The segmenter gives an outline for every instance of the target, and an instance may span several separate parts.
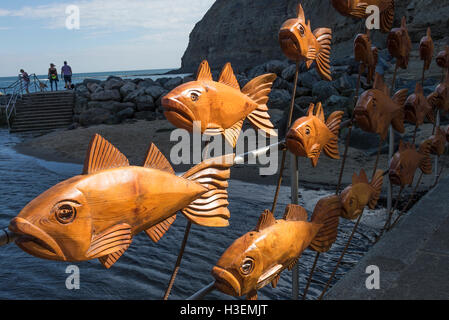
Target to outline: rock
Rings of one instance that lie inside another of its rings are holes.
[[[289,63],[285,61],[277,60],[270,60],[272,61],[268,61],[265,65],[265,72],[268,73],[274,73],[281,77],[283,70],[289,66]]]
[[[146,90],[145,88],[145,94],[149,95],[155,100],[157,100],[159,97],[167,92],[168,91],[159,86],[155,85],[150,87],[149,86]]]
[[[82,83],[84,86],[89,87],[89,84],[95,84],[100,85],[102,81],[101,80],[91,79],[84,79]]]
[[[142,89],[142,88],[144,89],[155,85],[155,81],[151,80],[153,79],[148,78],[148,79],[143,80],[138,83],[137,87],[138,89]]]
[[[164,83],[164,88],[170,91],[177,87],[183,83],[183,79],[180,77],[176,77],[174,78],[173,78]]]
[[[75,93],[76,97],[83,97],[89,99],[90,99],[90,92],[87,86],[81,84],[81,85],[76,86]]]
[[[121,100],[121,96],[119,90],[115,89],[113,90],[103,90],[94,92],[91,96],[91,100],[96,101],[111,101],[109,100],[119,101]]]
[[[298,86],[296,90],[296,97],[307,96],[311,96],[312,94],[312,90],[308,88]]]
[[[281,89],[273,89],[270,94],[269,96],[269,100],[267,104],[269,108],[274,109],[283,109],[288,108],[289,104],[291,100],[291,96],[289,92],[289,91]]]
[[[67,129],[68,130],[74,130],[78,128],[80,126],[78,122],[75,122],[71,124]]]
[[[136,99],[140,96],[145,94],[145,88],[140,88],[128,94],[123,100],[123,102],[132,102],[136,103]]]
[[[119,89],[123,86],[125,82],[120,78],[118,77],[110,76],[106,81],[104,86],[105,90],[108,90]]]
[[[96,92],[97,90],[102,88],[99,83],[93,82],[91,82],[87,84],[87,86],[88,90],[92,93]]]
[[[282,89],[286,90],[290,92],[293,92],[293,84],[292,84],[285,80],[279,77],[278,77],[273,84],[273,88],[276,89]]]
[[[298,85],[299,85],[306,88],[312,89],[315,83],[316,83],[321,80],[320,79],[320,78],[315,76],[314,74],[310,72],[305,72],[307,73],[300,73],[298,77]]]
[[[328,98],[325,104],[324,110],[327,116],[327,114],[329,114],[334,111],[346,111],[350,101],[351,100],[346,97],[344,97],[336,95],[332,95],[332,96]]]
[[[315,103],[317,98],[316,97],[306,96],[302,96],[296,99],[295,100],[295,104],[299,106],[302,109],[307,110],[309,107],[311,103]]]
[[[127,108],[117,113],[116,116],[122,121],[126,119],[132,118],[134,116],[134,112],[135,112],[133,108]]]
[[[265,66],[266,65],[259,65],[253,68],[248,71],[248,77],[249,79],[253,79],[261,75],[266,73]]]
[[[287,123],[290,111],[287,107],[283,112],[282,120],[278,122],[279,136],[280,138],[284,138],[287,130]],[[293,111],[292,120],[292,124],[298,119],[305,116],[306,112],[301,108],[297,105],[295,105]]]
[[[101,108],[93,108],[91,109],[85,110],[85,111],[81,113],[79,121],[82,126],[85,126],[96,125],[104,123],[109,119],[111,115],[111,111]]]
[[[165,83],[169,81],[172,78],[162,77],[164,78],[160,78],[156,80],[156,83],[160,85],[162,87],[164,87]]]
[[[240,75],[236,75],[237,81],[239,82],[240,88],[244,88],[249,81],[249,80],[246,76]]]
[[[282,71],[281,76],[281,77],[287,81],[292,82],[293,82],[295,76],[296,70],[296,66],[295,64],[291,64]]]
[[[341,93],[347,90],[356,88],[357,80],[355,77],[352,77],[345,73],[342,76],[332,82],[334,87]]]
[[[77,97],[76,96],[74,107],[74,114],[80,114],[85,110],[88,108],[88,102],[89,102],[88,98],[87,98],[81,96]]]
[[[319,81],[313,85],[312,94],[315,96],[317,96],[319,101],[323,102],[327,100],[330,96],[335,95],[339,95],[339,92],[333,86],[331,82],[325,81]]]
[[[124,83],[124,84],[120,89],[120,93],[123,98],[125,97],[137,89],[137,85],[134,83],[130,81],[128,81]]]
[[[145,95],[141,95],[136,98],[135,101],[137,107],[137,111],[153,111],[156,109],[154,101],[155,100],[151,97],[153,96]]]
[[[114,101],[90,101],[89,100],[87,109],[95,109],[99,108],[106,109],[110,111],[112,111],[112,103],[113,105]]]
[[[135,118],[141,120],[146,120],[151,121],[156,119],[156,115],[155,112],[147,111],[139,111],[141,112],[136,112],[134,115]]]
[[[195,80],[196,79],[192,76],[185,76],[183,79],[183,83],[187,83]]]

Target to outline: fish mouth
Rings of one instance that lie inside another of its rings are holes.
[[[162,101],[162,105],[164,109],[164,114],[167,119],[174,125],[179,128],[185,129],[191,131],[193,127],[193,122],[195,118],[194,114],[181,102],[175,98],[163,97]]]
[[[279,42],[282,49],[285,55],[289,58],[293,60],[299,60],[301,57],[301,46],[298,39],[297,38],[294,31],[294,30],[293,26],[292,28],[282,28],[279,33]]]
[[[400,35],[397,33],[390,33],[387,39],[387,46],[390,52],[397,53],[399,53],[399,49],[401,48],[401,44]]]
[[[390,181],[393,185],[397,185],[402,186],[402,181],[400,175],[394,170],[390,170],[389,173],[389,177]]]
[[[308,154],[307,154],[304,142],[300,134],[295,130],[290,130],[287,135],[286,138],[286,142],[288,150],[294,154],[294,155],[302,157],[307,157]]]
[[[368,46],[366,38],[366,35],[362,34],[359,34],[354,41],[354,52],[355,60],[358,61],[362,62],[366,60],[366,58],[368,50]]]
[[[12,219],[9,226],[9,230],[19,235],[21,237],[15,243],[24,251],[30,254],[41,258],[53,260],[61,260],[65,261],[66,259],[61,249],[54,239],[41,229],[22,218],[18,217]]]
[[[358,105],[354,110],[354,116],[357,123],[359,127],[363,130],[370,132],[371,130],[371,123],[369,113],[363,106]]]
[[[215,286],[218,290],[226,294],[233,296],[240,296],[242,295],[241,291],[241,287],[239,282],[233,274],[226,270],[218,266],[214,266],[212,270],[212,276],[216,279]]]
[[[414,104],[410,102],[409,102],[404,105],[405,116],[405,120],[409,122],[414,124],[415,123],[417,118],[417,114],[416,109]]]

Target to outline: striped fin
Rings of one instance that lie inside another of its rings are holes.
[[[367,15],[366,10],[368,6],[368,4],[366,3],[358,3],[355,7],[350,9],[349,14],[354,17],[362,19],[366,17]]]
[[[393,25],[395,12],[395,5],[394,0],[387,0],[391,3],[390,4],[387,9],[380,13],[380,27],[382,32],[387,33],[391,31]]]
[[[174,174],[176,174],[175,173],[171,165],[165,157],[160,151],[154,144],[150,144],[152,145],[148,148],[146,159],[142,167],[158,169],[167,172]]]
[[[290,204],[286,207],[283,219],[287,221],[307,221],[308,217],[308,215],[306,211],[302,206],[291,204]]]
[[[198,70],[197,73],[197,81],[202,81],[200,80],[208,81],[212,81],[213,79],[210,67],[207,60],[204,60],[200,65]]]
[[[225,130],[224,131],[224,136],[225,138],[232,147],[235,148],[243,125],[244,119],[242,119],[233,126],[232,127]]]
[[[124,167],[129,166],[129,162],[127,158],[116,148],[108,141],[98,134],[96,134],[91,141],[88,150],[85,160],[84,165],[83,174],[92,174],[104,170],[114,168]]]
[[[156,243],[160,240],[169,229],[176,219],[176,215],[173,215],[167,219],[157,224],[146,230],[145,231],[152,241]]]
[[[423,173],[429,175],[427,174],[432,174],[432,164],[430,154],[431,153],[432,141],[430,140],[426,140],[420,145],[419,149],[419,153],[424,156],[420,164],[420,168]]]
[[[232,68],[230,63],[227,63],[224,67],[221,73],[219,78],[219,82],[234,88],[240,91],[240,86],[235,76],[235,74]]]
[[[316,60],[318,72],[324,80],[332,81],[330,66],[331,40],[332,42],[332,30],[328,28],[318,28],[313,33],[321,47],[320,51],[317,54]]]
[[[132,241],[131,226],[127,224],[118,224],[108,229],[99,235],[95,236],[89,248],[86,253],[86,256],[90,259],[99,258],[114,253],[118,252],[122,250],[125,251],[130,245]]]
[[[125,250],[123,249],[121,249],[121,250],[99,258],[100,263],[107,269],[108,269],[117,262],[120,257],[124,254]]]
[[[374,192],[368,204],[368,205],[370,209],[374,209],[375,208],[380,197],[380,194],[382,189],[384,173],[383,170],[377,170],[370,184],[374,191]]]
[[[341,122],[344,112],[340,111],[335,111],[337,112],[332,113],[327,120],[326,124],[328,128],[332,133],[334,136],[329,141],[323,148],[324,153],[329,157],[333,159],[338,159],[340,158],[339,154],[338,141],[338,135],[340,127]]]
[[[259,218],[258,223],[255,229],[255,231],[259,232],[264,229],[268,228],[276,224],[276,221],[272,212],[268,210],[265,210],[261,215]]]

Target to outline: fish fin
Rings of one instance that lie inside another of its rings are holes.
[[[368,204],[368,207],[373,210],[376,206],[379,199],[382,188],[384,175],[384,171],[382,170],[376,170],[376,171],[372,180],[370,184],[371,186],[374,190],[375,191],[372,196]]]
[[[353,175],[352,180],[352,184],[355,185],[360,183],[364,183],[369,184],[369,181],[366,173],[364,169],[361,169],[360,173],[358,176],[355,172]]]
[[[419,149],[419,153],[421,153],[424,157],[420,164],[420,168],[423,173],[426,174],[431,174],[432,172],[432,164],[430,154],[431,154],[432,142],[431,140],[426,140],[420,145]]]
[[[335,135],[338,136],[339,131],[341,122],[343,117],[344,113],[343,111],[335,111],[329,116],[326,122],[326,125],[331,132]]]
[[[311,161],[313,168],[316,168],[318,163],[319,159],[321,153],[318,154],[311,158]]]
[[[258,300],[258,295],[256,290],[254,290],[250,291],[246,296],[246,299],[249,300]]]
[[[313,32],[318,42],[321,46],[321,49],[317,53],[316,57],[317,69],[322,78],[329,81],[333,81],[332,80],[330,65],[331,44],[332,38],[332,30],[328,28],[319,28]]]
[[[158,169],[169,173],[175,174],[175,172],[172,167],[168,160],[166,158],[154,144],[151,144],[147,152],[146,159],[142,167]]]
[[[154,243],[157,243],[165,234],[169,229],[176,219],[176,214],[159,223],[146,230],[145,231],[145,232],[150,238]]]
[[[99,258],[98,259],[103,266],[107,269],[108,269],[114,265],[118,260],[125,252],[127,250],[122,249],[118,251]]]
[[[329,141],[323,148],[324,153],[329,157],[333,159],[338,159],[340,158],[339,154],[338,141],[338,131],[339,131],[342,118],[344,112],[340,111],[336,111],[330,115],[326,123],[327,126],[334,136]]]
[[[98,134],[96,134],[91,141],[88,150],[85,160],[84,165],[83,174],[92,174],[104,170],[112,168],[116,168],[129,166],[129,162],[127,158],[116,148],[108,141]]]
[[[184,174],[183,177],[189,180],[197,182],[209,190],[199,198],[194,201],[187,207],[181,211],[190,221],[201,226],[216,227],[225,227],[229,225],[230,213],[228,209],[228,193],[227,195],[228,180],[230,177],[230,167],[233,165],[235,154],[231,154],[220,157],[207,159]]]
[[[309,70],[312,65],[314,61],[315,60],[310,60],[306,61],[307,70],[308,68]]]
[[[305,14],[303,8],[301,4],[300,3],[297,7],[296,12],[297,15],[300,20],[305,21]]]
[[[227,142],[234,148],[235,148],[243,125],[244,119],[242,119],[231,127],[225,130],[224,131],[224,136]]]
[[[382,75],[376,72],[375,74],[373,88],[379,90],[383,92],[388,96],[390,96],[389,90],[385,83]]]
[[[315,116],[319,118],[324,124],[325,120],[325,116],[321,101],[316,104],[316,106],[312,103],[311,103],[307,112],[307,117]]]
[[[290,272],[298,262],[298,260],[300,259],[296,258],[288,262],[287,267],[287,268]]]
[[[402,89],[397,92],[393,97],[393,101],[400,106],[400,109],[396,116],[394,116],[391,123],[394,129],[400,133],[404,133],[405,130],[404,125],[405,112],[404,108],[408,93],[408,89]]]
[[[227,85],[236,89],[240,91],[240,86],[237,80],[234,72],[230,63],[227,63],[224,67],[220,75],[219,80],[220,83]]]
[[[276,288],[278,283],[280,279],[281,274],[279,273],[272,281],[271,283],[273,288]]]
[[[433,109],[434,108],[429,108],[428,113],[427,111],[426,116],[429,122],[434,123],[435,123],[435,115]]]
[[[117,252],[121,250],[127,250],[130,245],[132,241],[132,237],[131,226],[125,223],[113,226],[102,233],[94,237],[88,250],[87,251],[86,256],[90,259],[98,258]]]
[[[202,81],[200,80],[208,81],[212,81],[213,79],[211,71],[209,64],[207,60],[204,60],[200,65],[197,72],[197,81]]]
[[[438,94],[436,92],[432,92],[427,98],[428,103],[432,106],[433,109],[437,109],[438,107]]]
[[[319,200],[315,208],[310,221],[319,229],[316,235],[310,245],[311,250],[322,253],[329,251],[332,246],[336,241],[338,234],[339,219],[343,209],[340,197],[336,195],[332,195]]]
[[[380,13],[380,28],[383,33],[387,33],[391,31],[393,25],[395,12],[395,7],[394,0],[387,0],[391,3],[390,4],[387,9]]]
[[[287,221],[303,221],[307,222],[308,218],[308,215],[306,210],[301,206],[293,204],[290,204],[286,207],[283,219]]]
[[[422,85],[420,82],[417,82],[416,84],[414,93],[417,94],[422,94],[424,93]]]
[[[215,136],[219,135],[224,134],[224,129],[218,126],[211,123],[210,123],[204,132],[205,135],[211,136]]]
[[[350,15],[361,19],[365,18],[367,15],[366,10],[368,6],[368,4],[366,3],[358,3],[355,7],[350,9],[349,12]]]
[[[254,127],[263,131],[271,136],[277,136],[274,126],[271,122],[268,112],[267,104],[273,83],[277,77],[276,74],[266,74],[255,78],[248,83],[242,90],[242,92],[252,99],[258,106],[249,116],[248,114],[248,119],[252,125]]]
[[[315,60],[317,56],[317,54],[315,46],[311,45],[309,45],[308,51],[306,57],[307,59],[311,60]],[[308,67],[309,68],[311,67],[309,66],[313,63],[313,61],[307,61],[308,64],[310,62],[310,65],[309,64]]]
[[[258,232],[259,232],[262,230],[272,226],[276,224],[276,220],[272,212],[268,210],[265,210],[261,215],[259,218],[258,223],[255,229],[254,230]]]

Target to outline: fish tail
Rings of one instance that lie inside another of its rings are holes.
[[[421,171],[425,174],[431,174],[432,172],[432,165],[431,158],[430,153],[431,155],[432,142],[429,138],[421,144],[419,148],[419,153],[421,153],[424,157],[420,163],[420,167]]]
[[[368,205],[370,209],[374,209],[379,199],[382,188],[383,182],[384,173],[383,170],[377,170],[375,173],[373,178],[370,184],[371,186],[375,191],[370,200],[368,204]]]
[[[328,28],[318,28],[313,33],[321,47],[316,57],[317,69],[322,78],[332,82],[332,80],[330,65],[331,43],[332,39],[332,30]]]
[[[273,83],[277,77],[276,74],[266,74],[255,78],[248,83],[242,90],[242,92],[252,99],[257,105],[257,107],[252,113],[248,115],[248,119],[254,128],[259,129],[271,136],[277,136],[274,125],[271,123],[267,105],[266,105],[269,99],[269,95],[271,91]]]
[[[327,120],[326,124],[328,128],[332,133],[334,135],[326,145],[324,146],[323,150],[328,157],[335,159],[339,159],[338,137],[340,126],[344,112],[340,111],[336,111],[331,114]]]
[[[393,118],[392,121],[392,125],[395,130],[403,134],[405,130],[404,126],[405,112],[405,104],[407,97],[408,93],[408,89],[403,89],[396,92],[396,93],[393,97],[393,101],[400,106],[399,110]]]
[[[366,10],[368,6],[368,4],[366,3],[358,3],[355,7],[350,9],[350,15],[361,19],[365,18],[367,15]]]
[[[187,207],[181,211],[190,221],[201,226],[214,227],[225,227],[229,225],[230,213],[228,209],[228,196],[227,189],[230,176],[230,168],[233,164],[235,154],[230,154],[224,156],[205,160],[184,174],[183,177],[187,179],[198,183],[209,190],[199,198],[195,200]]]
[[[391,30],[393,25],[394,19],[395,9],[395,5],[394,0],[389,0],[390,4],[389,2],[387,9],[380,13],[380,27],[382,32],[387,33]]]
[[[337,239],[338,233],[339,219],[343,211],[341,201],[338,195],[334,195],[321,199],[317,204],[311,218],[311,223],[322,225],[322,226],[313,240],[310,245],[311,250],[322,253],[329,251]]]

